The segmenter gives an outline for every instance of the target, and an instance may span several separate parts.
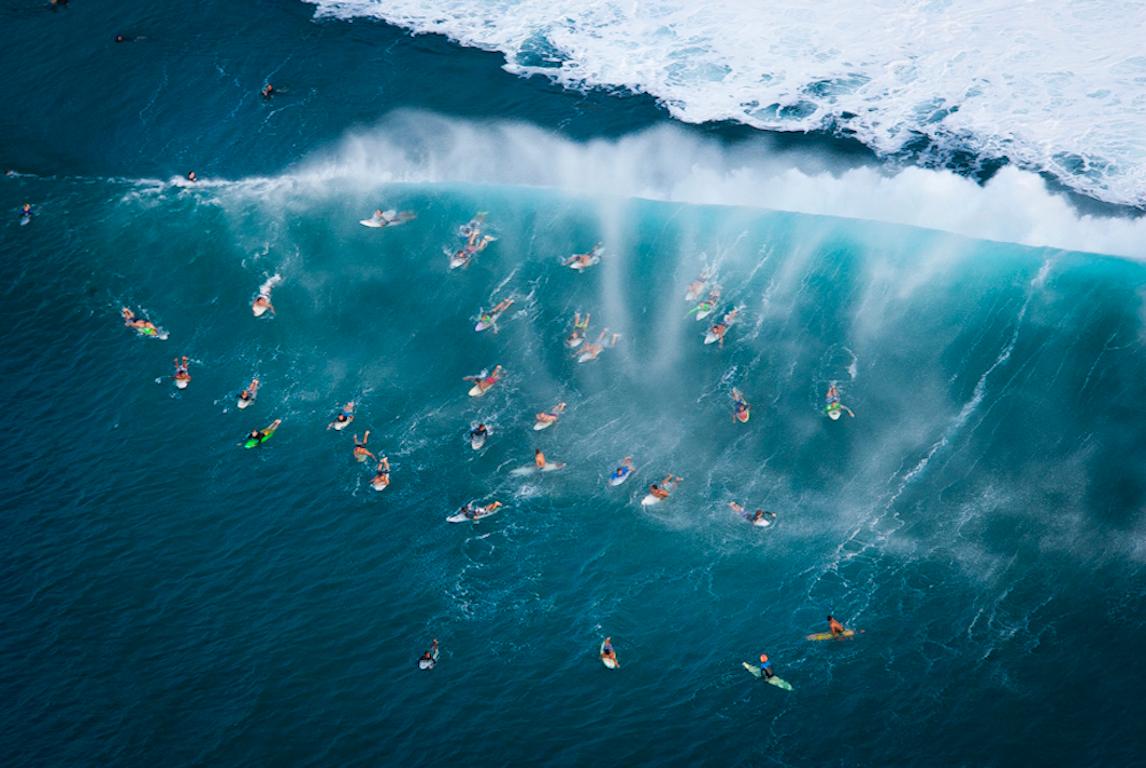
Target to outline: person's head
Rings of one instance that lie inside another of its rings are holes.
[[[759,658],[760,658],[761,663],[767,663],[768,661],[768,656],[765,654],[761,654]]]
[[[754,518],[758,520],[763,518],[764,516],[764,511],[759,509],[757,510],[756,510],[754,514]]]
[[[195,172],[196,171],[190,170],[192,171],[188,171],[187,176],[186,174],[187,179],[192,181],[196,180],[197,176]]]
[[[660,488],[658,484],[655,483],[651,485],[651,490],[656,491],[660,490]]]
[[[126,38],[121,34],[117,34],[115,37],[115,41],[116,43],[120,43],[125,42]]]
[[[336,418],[336,421],[341,422],[346,422],[348,418],[348,416],[344,413],[339,413]]]
[[[249,437],[253,439],[257,439],[259,436],[259,430],[255,429],[250,432]]]
[[[834,615],[828,614],[827,617],[827,621],[831,622],[835,620],[833,616]]]

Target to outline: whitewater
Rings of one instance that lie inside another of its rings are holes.
[[[521,76],[542,75],[573,89],[608,88],[651,94],[678,120],[690,122],[734,121],[769,131],[822,132],[859,139],[883,158],[986,175],[1004,163],[1045,174],[1067,188],[1109,203],[1146,207],[1146,58],[1140,51],[1146,35],[1146,6],[1139,2],[1094,0],[927,2],[887,0],[858,4],[837,0],[792,5],[720,0],[716,2],[575,0],[558,4],[514,1],[310,0],[320,18],[377,18],[419,33],[440,33],[461,44],[502,53],[506,69]]]

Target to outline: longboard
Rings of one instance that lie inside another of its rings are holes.
[[[829,632],[816,633],[807,635],[805,639],[813,641],[822,641],[827,640],[849,638],[854,636],[858,633],[854,630],[847,629],[840,636],[834,636]]]

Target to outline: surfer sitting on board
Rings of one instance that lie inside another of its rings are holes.
[[[767,680],[775,676],[772,664],[766,654],[761,654],[759,658],[761,663],[761,679]]]
[[[327,429],[335,428],[340,429],[354,420],[354,413],[355,405],[354,401],[348,401],[342,408],[333,421],[329,423]]]
[[[366,448],[370,432],[368,429],[364,434],[363,439],[359,441],[358,436],[354,434],[354,445],[353,454],[357,462],[364,462],[367,457],[372,458],[376,458],[374,454]]]
[[[540,470],[545,468],[546,464],[546,458],[543,452],[539,449],[535,449],[535,454],[534,458],[535,466]]]
[[[30,219],[33,215],[32,207],[29,202],[25,202],[22,206],[21,211],[21,217],[23,218]]]
[[[617,658],[615,650],[611,642],[611,636],[605,638],[600,651],[601,660],[610,660],[614,666],[619,668],[619,661]]]
[[[829,624],[829,629],[833,637],[841,637],[846,631],[844,626],[830,614],[826,617]]]

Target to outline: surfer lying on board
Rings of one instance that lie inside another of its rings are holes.
[[[348,401],[342,408],[333,421],[329,423],[327,429],[335,428],[340,429],[352,422],[354,418],[355,401]]]
[[[739,312],[738,308],[732,310],[724,315],[721,321],[710,328],[709,332],[716,337],[719,347],[722,348],[725,336],[730,326],[734,323]]]
[[[472,428],[469,433],[469,436],[471,440],[478,437],[488,437],[489,433],[488,427],[483,423],[479,423],[476,427]]]
[[[513,305],[514,301],[511,297],[498,302],[488,313],[483,310],[479,313],[479,324],[493,328],[495,334],[499,332],[499,328],[497,322],[501,315]]]
[[[482,236],[480,230],[472,230],[467,239],[466,245],[454,253],[453,259],[460,266],[467,266],[474,256],[481,252],[492,242],[497,239],[490,235],[486,235]]]
[[[385,489],[390,484],[390,465],[387,456],[382,456],[376,468],[376,473],[371,482],[372,486],[377,490]]]
[[[419,659],[419,667],[426,669],[432,668],[436,663],[436,658],[438,654],[439,642],[436,638],[432,640],[430,649],[425,651]]]
[[[848,413],[852,417],[856,416],[849,408],[840,401],[838,390],[834,382],[830,385],[825,397],[826,404],[825,411],[833,420],[838,419],[841,411]]]
[[[766,654],[761,654],[759,658],[761,663],[761,679],[766,680],[775,676],[772,664]]]
[[[620,667],[615,650],[611,642],[611,635],[605,638],[601,648],[600,655],[603,660],[611,660],[616,667]]]
[[[259,294],[252,303],[252,311],[257,316],[268,310],[273,314],[275,314],[275,310],[268,295],[263,294]]]
[[[601,243],[596,243],[589,253],[575,254],[563,260],[563,266],[580,268],[583,269],[593,265],[598,261],[604,249]]]
[[[181,388],[187,387],[191,379],[188,368],[188,357],[184,356],[180,359],[178,358],[174,359],[175,371],[173,378],[177,385],[181,385]]]
[[[370,221],[376,226],[382,228],[393,225],[404,223],[413,220],[417,216],[411,211],[398,211],[394,209],[383,210],[377,208],[372,215]]]
[[[670,473],[663,478],[659,485],[655,483],[650,485],[649,492],[652,496],[662,500],[669,497],[671,493],[679,484],[684,479]]]
[[[747,512],[744,507],[734,500],[728,503],[731,510],[749,522],[758,525],[763,521],[767,520],[773,523],[778,515],[774,512],[768,512],[759,508],[751,513]]]
[[[503,373],[503,369],[501,365],[496,365],[492,372],[487,373],[486,370],[475,376],[462,377],[466,381],[473,381],[482,392],[495,385],[500,379]]]
[[[364,434],[363,439],[359,441],[358,436],[354,434],[354,444],[353,455],[357,462],[364,462],[367,457],[374,459],[375,455],[366,448],[370,432],[368,429]]]
[[[546,412],[540,412],[535,415],[536,422],[543,424],[550,424],[557,421],[566,408],[566,403],[560,402]]]
[[[259,380],[255,377],[246,388],[242,390],[238,397],[239,400],[245,402],[252,402],[257,395],[259,384]]]
[[[630,474],[635,469],[633,457],[629,456],[626,456],[618,467],[611,473],[610,478],[613,480],[618,480]]]
[[[573,329],[566,339],[566,346],[570,348],[575,348],[580,345],[583,341],[590,322],[590,314],[588,313],[582,318],[580,312],[575,312],[573,323]]]
[[[829,624],[829,629],[833,637],[839,637],[847,631],[844,626],[830,614],[826,617]]]
[[[281,420],[276,419],[269,425],[261,430],[257,429],[251,431],[248,436],[248,440],[252,440],[259,443],[266,439],[269,435],[275,431],[281,423]]]
[[[137,317],[133,311],[127,307],[123,307],[121,311],[126,326],[132,328],[145,335],[157,335],[158,329],[154,324],[147,320]]]

